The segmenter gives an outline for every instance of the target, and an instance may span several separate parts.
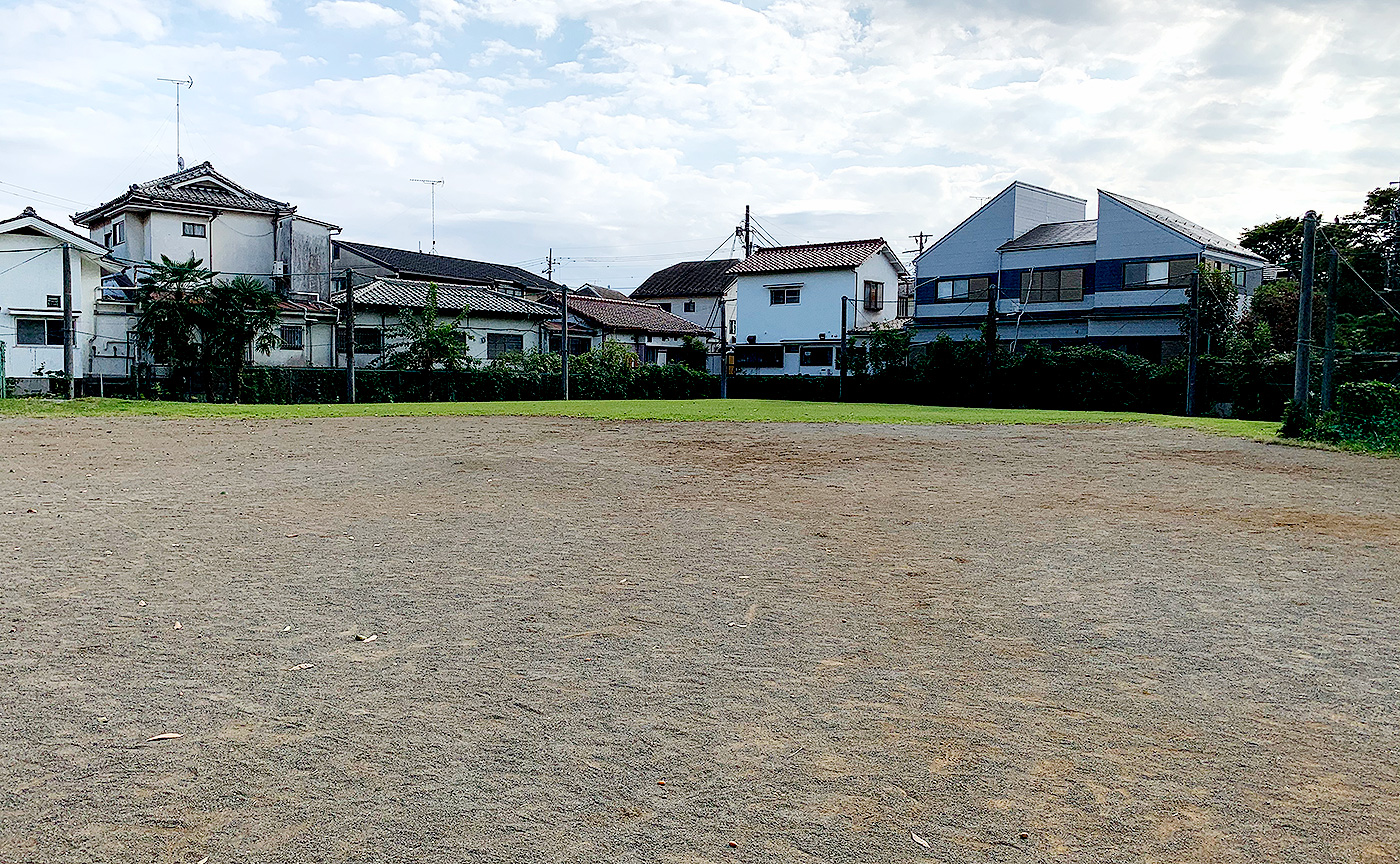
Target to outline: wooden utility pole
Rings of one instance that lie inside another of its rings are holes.
[[[569,386],[569,362],[570,358],[569,333],[569,314],[568,291],[566,286],[560,285],[561,305],[561,322],[560,339],[562,394],[564,400],[568,401],[570,397]],[[552,275],[555,263],[552,254],[552,247],[547,254],[547,276],[552,282]]]
[[[1323,362],[1321,388],[1321,402],[1320,407],[1323,413],[1332,409],[1335,363],[1335,336],[1338,293],[1338,252],[1333,246],[1328,251],[1328,271],[1327,275]]]
[[[345,271],[346,299],[345,307],[346,315],[346,356],[347,360],[346,397],[349,403],[356,403],[355,358],[355,312],[353,292],[352,272],[348,267]]]
[[[851,302],[851,298],[843,295],[841,303],[841,339],[837,357],[839,364],[838,402],[844,402],[844,385],[847,375],[848,357],[846,352],[847,332],[847,305]]]
[[[746,260],[751,255],[753,250],[751,226],[750,206],[746,205],[743,225],[735,228],[735,235],[742,239],[744,248],[744,256]]]
[[[1185,415],[1194,416],[1197,402],[1198,364],[1200,333],[1200,276],[1199,269],[1192,274],[1188,302],[1188,339],[1186,396]]]
[[[75,397],[74,362],[75,331],[72,298],[71,246],[65,242],[61,247],[63,257],[62,264],[63,286],[62,297],[63,319],[63,367],[66,390],[66,398],[70,400]]]
[[[1301,282],[1298,306],[1294,389],[1293,396],[1294,410],[1301,412],[1304,419],[1309,416],[1308,400],[1310,377],[1310,354],[1312,299],[1315,272],[1315,247],[1317,216],[1316,211],[1308,210],[1304,218],[1304,229]]]
[[[719,336],[721,341],[719,356],[720,369],[719,374],[719,398],[727,399],[728,372],[727,367],[728,343],[727,316],[727,300],[722,294],[719,301],[720,319]]]

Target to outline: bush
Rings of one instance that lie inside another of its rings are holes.
[[[1368,449],[1391,451],[1400,451],[1400,387],[1379,381],[1342,384],[1338,389],[1336,409],[1318,417],[1310,427],[1302,428],[1299,422],[1291,422],[1293,412],[1286,414],[1284,434],[1332,443],[1359,445]]]

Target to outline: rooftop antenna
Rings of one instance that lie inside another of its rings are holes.
[[[435,193],[437,185],[442,185],[445,181],[441,179],[418,179],[410,178],[411,182],[416,182],[428,184],[430,188],[430,208],[431,230],[431,247],[430,254],[436,254],[435,225]]]
[[[181,154],[180,137],[180,122],[181,86],[188,89],[193,87],[193,77],[188,75],[186,79],[157,78],[157,80],[173,84],[175,88],[176,106],[177,170],[185,170],[185,162]]]

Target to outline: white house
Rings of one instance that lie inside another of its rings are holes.
[[[534,301],[478,286],[445,284],[441,285],[420,280],[377,278],[354,288],[355,318],[355,364],[357,368],[380,366],[395,346],[394,332],[402,310],[422,310],[426,305],[430,288],[436,291],[437,323],[448,323],[467,310],[459,325],[467,354],[480,360],[496,359],[508,354],[540,350],[545,338],[545,322],[559,315],[554,308]],[[344,291],[333,295],[332,302],[343,309],[347,299]],[[346,347],[340,339],[336,349],[343,358]]]
[[[847,329],[862,329],[896,320],[899,283],[909,273],[884,239],[872,239],[760,249],[731,269],[739,313],[734,365],[748,373],[829,375],[837,373],[836,350],[841,340],[843,304]]]
[[[739,262],[736,258],[681,262],[652,274],[630,295],[630,299],[647,301],[694,324],[717,333],[721,330],[720,308],[723,301],[728,317],[727,332],[732,341],[737,323],[737,305],[735,301],[735,279],[730,272]]]
[[[49,392],[54,378],[64,370],[64,292],[63,259],[66,245],[70,276],[70,296],[74,319],[72,339],[74,379],[103,372],[93,358],[109,349],[109,340],[100,332],[95,313],[101,299],[103,275],[116,267],[104,258],[106,250],[71,230],[40,217],[33,208],[26,208],[20,215],[0,222],[0,339],[4,348],[4,377],[13,379],[21,392]],[[117,338],[124,350],[127,340],[124,330]]]

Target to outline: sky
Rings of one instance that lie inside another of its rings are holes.
[[[314,0],[0,0],[0,216],[30,205],[56,221],[175,169],[174,87],[157,78],[193,78],[182,98],[181,149],[189,165],[206,160],[237,183],[342,227],[344,239],[410,248],[430,246],[430,188],[412,179],[437,179],[436,230],[438,252],[543,270],[549,249],[559,259],[555,279],[629,289],[671,262],[731,254],[733,231],[748,204],[770,241],[787,244],[883,236],[902,254],[920,231],[938,238],[1014,179],[1089,198],[1100,188],[1159,204],[1227,236],[1281,215],[1355,212],[1367,191],[1400,179],[1400,14],[1391,0],[737,0]]]

